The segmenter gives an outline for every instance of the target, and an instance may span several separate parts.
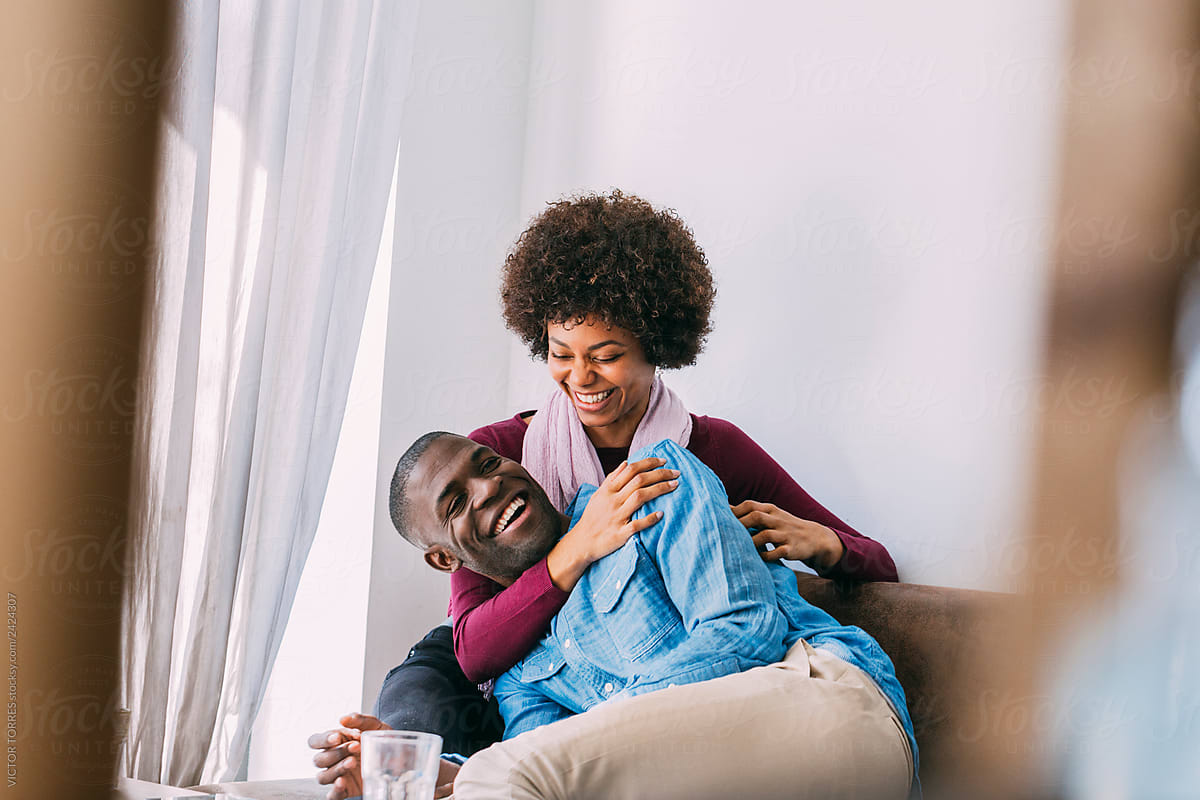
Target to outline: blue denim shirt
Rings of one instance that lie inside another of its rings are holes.
[[[668,440],[631,454],[630,461],[657,455],[681,472],[678,489],[646,504],[635,517],[662,510],[663,520],[632,537],[623,547],[590,565],[551,624],[550,631],[527,657],[497,679],[494,692],[506,723],[505,739],[585,710],[607,700],[644,694],[668,686],[697,682],[777,662],[800,637],[858,667],[871,676],[896,709],[907,733],[916,764],[916,745],[904,695],[890,660],[873,638],[857,627],[843,625],[799,596],[793,571],[780,563],[766,564],[759,556],[749,535],[730,509],[723,485],[712,471],[687,450]],[[576,525],[596,487],[584,485],[566,512]]]

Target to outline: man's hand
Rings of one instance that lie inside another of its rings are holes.
[[[653,525],[661,519],[660,511],[635,520],[631,517],[647,502],[674,490],[678,484],[679,470],[661,468],[667,463],[664,459],[652,457],[631,463],[625,462],[607,476],[590,499],[578,523],[565,534],[547,557],[547,566],[553,585],[564,591],[571,591],[589,565],[620,548],[632,535]]]
[[[327,795],[328,800],[341,800],[363,794],[361,770],[361,732],[375,730],[391,730],[389,726],[373,716],[351,712],[338,720],[343,727],[313,734],[308,740],[309,747],[319,751],[313,758],[314,764],[322,769],[317,776],[318,783],[332,786]],[[460,768],[457,764],[441,759],[434,798],[447,798],[453,793],[453,782]]]
[[[389,730],[390,726],[373,716],[356,713],[352,713],[339,718],[342,727],[311,735],[308,740],[309,747],[319,751],[313,758],[313,764],[322,770],[317,774],[317,781],[322,785],[332,785],[327,795],[328,800],[340,800],[362,794],[361,757],[361,732],[373,730]]]
[[[776,561],[784,558],[801,561],[819,572],[827,571],[837,564],[845,550],[840,538],[830,528],[815,522],[801,519],[774,505],[748,500],[732,507],[733,513],[745,527],[759,529],[753,536],[754,543],[764,561]],[[775,547],[771,550],[765,549],[768,543]]]
[[[439,765],[439,773],[435,790],[434,799],[449,798],[453,792],[454,781],[460,768],[458,764],[441,758]]]

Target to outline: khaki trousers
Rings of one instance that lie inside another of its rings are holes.
[[[876,685],[858,668],[801,640],[792,647],[782,662],[709,681],[670,688],[634,698],[615,701],[489,747],[471,757],[455,779],[455,800],[618,800],[637,798],[669,800],[784,798],[906,798],[912,778],[912,756],[901,723]]]

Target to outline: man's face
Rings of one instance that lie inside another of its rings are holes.
[[[426,544],[426,561],[436,568],[451,572],[460,564],[507,585],[548,553],[563,531],[563,517],[554,508],[543,490],[517,462],[498,456],[490,449],[460,436],[445,436],[435,440],[421,456],[410,477],[407,488],[410,519],[420,541]]]

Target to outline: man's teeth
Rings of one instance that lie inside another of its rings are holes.
[[[614,388],[599,393],[591,394],[587,394],[576,392],[576,397],[582,402],[586,404],[592,404],[599,403],[610,395],[616,389]]]
[[[513,516],[525,505],[525,501],[521,498],[517,497],[510,503],[502,513],[496,524],[495,535],[502,533],[507,527]]]

